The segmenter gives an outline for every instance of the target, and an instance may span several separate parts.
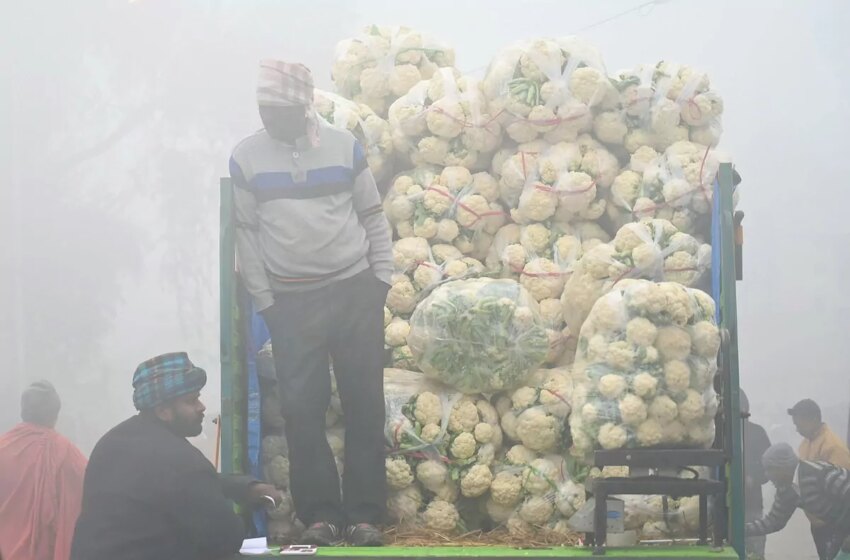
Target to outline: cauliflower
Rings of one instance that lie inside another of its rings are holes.
[[[641,423],[637,429],[636,436],[639,444],[644,447],[650,447],[658,445],[664,441],[664,436],[662,426],[657,420],[650,418]]]
[[[465,276],[468,271],[468,266],[464,261],[460,260],[454,260],[446,263],[444,269],[444,273],[447,278],[454,279],[461,278]]]
[[[688,332],[681,328],[676,326],[667,326],[659,329],[656,341],[656,347],[660,355],[665,361],[674,360],[685,360],[690,355],[692,342]]]
[[[465,460],[475,456],[477,444],[473,434],[467,432],[463,432],[456,437],[453,441],[450,448],[450,452],[453,458],[460,460]]]
[[[646,405],[640,397],[632,394],[626,394],[618,403],[620,415],[624,423],[630,426],[637,426],[646,420],[648,413]]]
[[[416,154],[413,163],[417,165],[423,164],[442,165],[446,159],[450,149],[449,143],[444,139],[432,136],[428,136],[420,140],[416,147]]]
[[[442,216],[448,212],[453,207],[455,199],[453,195],[447,188],[440,185],[431,185],[426,189],[422,198],[422,203],[425,209],[435,215]]]
[[[688,439],[693,443],[702,447],[710,447],[715,439],[716,433],[713,419],[698,424],[694,424],[686,427]]]
[[[624,394],[628,387],[628,382],[624,376],[615,374],[606,374],[599,379],[598,388],[599,392],[606,398],[611,400],[620,398]]]
[[[635,394],[644,399],[653,397],[656,392],[658,384],[658,379],[650,374],[643,372],[643,373],[636,374],[632,380],[632,389]]]
[[[535,258],[526,264],[521,275],[520,282],[528,291],[535,300],[539,301],[551,298],[559,298],[563,292],[566,280],[563,272],[557,264],[546,258]]]
[[[477,442],[482,444],[491,442],[494,437],[494,431],[497,429],[491,424],[482,422],[477,425],[476,426],[473,433],[474,437]]]
[[[709,321],[700,321],[691,328],[691,335],[694,352],[699,356],[710,359],[715,359],[720,349],[720,337],[718,328]]]
[[[562,425],[562,421],[555,417],[547,414],[541,407],[535,407],[526,410],[519,414],[516,427],[516,434],[524,446],[530,450],[543,453],[555,449],[560,441]]]
[[[686,424],[693,423],[704,418],[706,410],[706,407],[702,395],[696,391],[688,389],[685,394],[685,398],[678,405],[678,416],[681,421]]]
[[[584,505],[586,500],[585,495],[585,489],[571,480],[567,480],[558,487],[555,504],[562,517],[569,518],[576,514]]]
[[[677,420],[674,420],[663,424],[663,439],[665,443],[674,445],[683,443],[687,435],[687,430],[681,422]]]
[[[421,290],[425,290],[431,286],[438,284],[442,279],[443,275],[439,268],[432,263],[426,262],[418,265],[413,275],[413,280],[417,288]]]
[[[384,327],[387,327],[392,320],[393,317],[391,312],[385,305],[384,310]]]
[[[413,86],[417,84],[422,80],[422,76],[418,68],[412,64],[402,64],[394,67],[389,77],[389,87],[393,97],[399,98],[407,94]]]
[[[486,198],[480,195],[475,194],[466,196],[460,198],[457,205],[456,220],[459,226],[464,228],[471,229],[476,227],[482,219],[486,217],[490,211],[490,206]]]
[[[507,524],[509,520],[514,513],[516,503],[508,506],[497,503],[491,498],[486,501],[485,510],[489,518],[499,525]]]
[[[387,483],[392,490],[401,490],[411,485],[414,480],[414,476],[409,464],[402,458],[389,458],[385,458]]]
[[[471,467],[461,478],[460,482],[461,494],[466,497],[471,498],[479,497],[485,494],[490,488],[493,478],[492,472],[488,466],[477,464]]]
[[[420,437],[424,442],[431,443],[436,443],[438,439],[440,439],[443,433],[440,427],[436,424],[427,424],[422,427]]]
[[[445,464],[439,461],[431,459],[420,463],[416,468],[416,479],[428,490],[435,493],[449,481],[449,471]]]
[[[510,439],[514,441],[518,441],[518,436],[516,432],[517,420],[517,415],[512,411],[508,411],[502,414],[500,425],[504,434]]]
[[[364,68],[360,75],[360,89],[364,97],[372,99],[379,99],[388,96],[390,92],[389,77],[383,69],[375,68]]]
[[[402,369],[413,369],[415,366],[415,360],[409,346],[407,345],[392,349],[392,362],[393,366]]]
[[[509,464],[517,466],[524,466],[533,462],[537,457],[535,452],[522,445],[516,445],[511,447],[506,454],[506,459]]]
[[[540,185],[529,185],[523,192],[520,197],[517,212],[523,222],[536,221],[541,222],[550,218],[555,214],[558,204],[558,194],[550,188]]]
[[[446,243],[450,243],[458,237],[459,233],[459,226],[453,219],[444,218],[437,223],[437,228],[435,236],[436,240],[441,241]]]
[[[555,482],[560,475],[558,467],[552,460],[545,458],[538,458],[525,467],[523,474],[523,486],[524,490],[534,496],[544,496],[550,493],[555,485]]]
[[[262,441],[262,450],[263,462],[266,463],[270,462],[278,456],[286,456],[288,448],[286,439],[281,436],[270,435],[264,437]]]
[[[674,420],[678,415],[678,407],[675,401],[667,395],[659,395],[651,403],[648,410],[649,417],[659,422],[660,424],[665,425]]]
[[[650,321],[642,317],[637,317],[630,320],[626,326],[626,332],[627,340],[631,343],[641,347],[649,347],[654,344],[658,333],[656,326]]]
[[[437,425],[441,423],[443,416],[442,402],[439,396],[432,392],[425,391],[416,396],[414,411],[414,416],[417,422],[423,425]]]
[[[689,366],[685,361],[675,360],[664,363],[664,379],[667,390],[673,395],[680,395],[685,393],[688,389],[690,385],[691,373]]]
[[[423,514],[423,518],[427,527],[431,530],[449,532],[454,531],[457,527],[460,521],[460,516],[456,507],[452,503],[441,500],[433,500],[426,508]]]
[[[621,145],[624,141],[624,139],[629,130],[627,125],[622,115],[616,112],[610,111],[606,111],[597,115],[594,121],[594,133],[599,140],[607,144]]]
[[[410,326],[408,322],[402,319],[396,318],[385,328],[385,344],[391,347],[404,346],[407,342],[407,337],[410,331]]]
[[[464,111],[459,101],[446,97],[438,100],[430,106],[426,115],[426,122],[429,130],[435,135],[441,137],[450,139],[459,136],[464,129],[465,119]]]
[[[497,474],[493,479],[490,488],[490,496],[492,501],[501,506],[512,507],[519,503],[522,496],[523,485],[522,478],[518,472],[502,471]]]
[[[587,210],[597,197],[597,182],[586,172],[569,172],[561,175],[555,185],[558,198],[558,206],[559,216],[571,217],[576,216]]]
[[[659,154],[649,145],[643,145],[633,152],[630,158],[630,169],[639,175],[639,180],[642,181],[644,172],[651,163],[659,157]]]
[[[540,496],[533,496],[526,500],[520,507],[518,512],[521,519],[532,526],[544,526],[554,514],[554,504],[548,498]]]
[[[616,449],[624,447],[628,440],[628,435],[626,431],[623,427],[610,422],[602,425],[599,429],[598,439],[601,446],[605,449]]]
[[[414,222],[413,232],[416,237],[428,240],[433,239],[437,234],[438,228],[437,221],[430,217],[425,217],[423,220]]]
[[[408,278],[403,275],[399,275],[393,279],[393,283],[387,295],[386,304],[394,313],[403,314],[412,312],[416,306],[417,298],[417,294],[412,282]]]
[[[625,341],[619,341],[609,344],[606,354],[606,363],[614,369],[623,370],[630,370],[634,363],[636,357],[631,344]]]
[[[588,106],[594,106],[603,100],[610,85],[608,78],[603,72],[595,68],[588,66],[583,66],[575,70],[569,78],[569,86],[570,90],[577,99]]]
[[[463,398],[454,405],[449,417],[448,430],[453,433],[468,432],[472,432],[479,422],[478,410],[474,402],[467,398]]]
[[[387,507],[388,513],[392,521],[402,525],[415,520],[422,505],[423,501],[422,493],[416,485],[410,485],[399,491],[391,493],[387,502]]]
[[[412,270],[414,266],[422,262],[428,262],[430,255],[428,240],[416,237],[397,240],[393,247],[393,260],[396,270],[405,271]]]

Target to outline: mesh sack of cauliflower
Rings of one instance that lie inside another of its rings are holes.
[[[499,178],[500,195],[505,204],[512,209],[512,218],[519,223],[542,222],[549,220],[567,222],[598,219],[605,213],[607,192],[620,172],[619,160],[607,148],[587,134],[583,134],[573,141],[563,141],[552,145],[538,141],[521,144],[512,150],[500,151],[493,158],[492,168]]]
[[[520,444],[533,452],[541,454],[562,452],[568,444],[569,430],[567,423],[571,410],[572,394],[572,381],[569,369],[563,368],[537,370],[531,375],[525,385],[499,398],[495,403],[501,419],[501,425],[506,436],[509,440]]]
[[[488,492],[493,476],[491,469],[502,444],[502,435],[497,412],[487,399],[481,396],[464,395],[446,388],[419,373],[387,368],[385,375],[386,440],[390,451],[386,460],[388,486],[392,492],[391,511],[393,517],[401,522],[423,521],[426,526],[435,530],[451,530],[458,525],[456,521],[446,528],[445,521],[434,520],[424,509],[421,518],[409,508],[415,501],[421,506],[435,502],[454,504],[459,500],[479,498]],[[449,506],[434,506],[445,509]]]
[[[516,43],[498,54],[489,66],[482,84],[482,89],[490,102],[490,112],[497,117],[510,138],[518,143],[528,142],[540,137],[553,144],[562,141],[573,141],[581,134],[592,130],[595,111],[615,108],[619,103],[619,95],[609,79],[600,55],[596,48],[574,37],[553,39],[538,39]]]
[[[508,214],[498,200],[498,186],[496,180],[487,172],[472,173],[464,167],[454,166],[437,171],[436,167],[422,166],[397,176],[384,202],[384,208],[398,238],[420,237],[432,244],[452,244],[465,255],[483,261],[488,253],[494,234],[508,221]],[[408,270],[397,266],[398,270]]]
[[[619,496],[624,502],[624,522],[626,530],[636,530],[641,540],[655,540],[697,537],[699,527],[699,497],[695,496],[691,497],[675,498],[667,496],[655,495],[651,496]]]
[[[662,152],[675,142],[688,140],[709,146],[717,146],[722,132],[721,119],[723,111],[723,99],[711,89],[708,75],[689,66],[666,62],[661,62],[655,65],[645,64],[620,72],[614,81],[620,93],[620,107],[601,112],[594,118],[594,134],[603,142],[610,145],[622,145],[628,153],[633,154],[645,146]]]
[[[579,332],[597,300],[624,279],[642,279],[675,282],[691,288],[698,282],[711,265],[711,248],[709,244],[700,243],[691,235],[681,232],[668,221],[657,219],[645,219],[639,222],[627,224],[620,228],[612,241],[606,244],[600,244],[585,252],[575,265],[565,284],[561,300],[563,307],[563,317],[574,332]]]
[[[717,409],[717,397],[713,387],[720,341],[719,331],[715,323],[715,303],[705,292],[670,282],[657,283],[645,280],[625,280],[597,301],[581,330],[574,373],[573,405],[570,420],[574,455],[585,456],[596,448],[611,449],[635,447],[710,447],[715,437],[714,417]]]
[[[488,168],[493,154],[502,144],[502,127],[488,112],[486,99],[481,91],[477,79],[462,76],[454,69],[442,68],[429,80],[418,83],[405,95],[394,102],[389,108],[388,115],[396,150],[414,166],[428,164],[443,166],[459,166],[480,171]]]
[[[540,455],[522,446],[515,446],[509,450],[504,460],[496,469],[496,473],[491,484],[489,496],[485,506],[487,513],[495,524],[506,527],[511,536],[519,537],[543,534],[551,539],[562,538],[566,541],[575,535],[568,527],[568,520],[585,504],[585,488],[570,477],[565,459],[557,454]]]
[[[365,104],[359,104],[332,93],[319,90],[315,90],[314,97],[314,105],[319,115],[332,125],[348,130],[359,140],[365,150],[369,167],[377,181],[381,182],[392,175],[394,151],[391,130],[388,122],[376,114]]]
[[[722,161],[729,161],[727,156],[707,146],[687,141],[681,141],[673,144],[660,155],[647,162],[642,161],[638,164],[643,170],[642,174],[630,169],[619,175],[611,192],[609,214],[615,223],[650,217],[665,219],[671,222],[682,231],[690,233],[706,230],[709,223],[713,197],[713,182]]]
[[[368,106],[380,116],[386,116],[387,109],[393,101],[404,95],[420,81],[430,79],[439,68],[453,66],[455,61],[454,50],[407,27],[401,27],[372,25],[367,27],[356,37],[344,40],[337,44],[331,72],[336,91],[345,97]]]
[[[464,393],[492,393],[521,386],[530,374],[543,363],[549,350],[549,341],[536,302],[519,283],[506,279],[477,278],[448,282],[438,287],[417,306],[412,318],[408,343],[421,370],[427,374]]]

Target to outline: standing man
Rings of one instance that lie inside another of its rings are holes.
[[[798,432],[804,438],[799,448],[799,456],[801,461],[818,461],[832,464],[838,467],[850,469],[850,452],[846,444],[823,421],[820,407],[816,402],[810,399],[805,399],[800,401],[788,410]],[[820,519],[807,512],[811,525],[811,531],[816,547],[821,558],[825,558],[825,553],[831,534],[829,530],[827,520]]]
[[[61,406],[60,399],[52,384],[46,381],[39,381],[28,386],[21,396],[21,423],[0,437],[0,557],[10,560],[67,560],[70,556],[72,538],[81,503],[86,459],[72,443],[54,430]]]
[[[761,518],[763,514],[763,493],[762,488],[768,481],[762,462],[762,457],[771,445],[769,438],[763,427],[750,420],[750,410],[748,398],[742,389],[740,393],[741,414],[744,419],[743,432],[744,436],[745,500],[745,521],[750,522]],[[766,539],[764,535],[749,537],[746,543],[748,558],[755,560],[764,560]]]
[[[781,443],[769,448],[762,460],[767,475],[776,488],[776,495],[770,512],[765,517],[746,524],[746,533],[748,537],[770,534],[783,529],[797,508],[803,509],[808,515],[822,520],[823,548],[818,550],[820,560],[833,560],[837,558],[846,558],[850,551],[850,470],[824,462],[806,461],[800,460],[789,444]],[[795,488],[795,475],[798,484]]]
[[[221,477],[200,451],[186,439],[201,434],[205,408],[198,397],[207,380],[205,371],[193,364],[185,353],[172,353],[153,358],[139,365],[133,377],[133,402],[139,414],[121,423],[102,437],[93,450],[85,477],[82,510],[75,532],[72,553],[73,560],[177,560],[221,560],[237,553],[245,536],[243,521],[235,514],[231,499],[252,505],[261,505],[269,497],[276,502],[283,498],[275,488],[244,476]]]
[[[307,527],[302,542],[322,546],[337,544],[344,538],[352,545],[373,546],[382,544],[382,533],[375,527],[384,517],[386,494],[383,429],[384,419],[383,380],[383,310],[392,271],[391,233],[374,179],[368,168],[363,148],[348,131],[333,127],[318,118],[313,106],[313,78],[304,65],[268,60],[260,63],[258,94],[259,113],[265,128],[242,141],[233,151],[229,167],[235,187],[237,257],[241,276],[270,331],[291,462],[291,485],[297,516]],[[329,356],[332,361],[345,416],[346,454],[341,497],[337,469],[323,429],[331,394]]]

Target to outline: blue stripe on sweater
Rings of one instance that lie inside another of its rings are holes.
[[[307,171],[305,181],[295,182],[290,172],[261,172],[252,177],[249,183],[252,189],[258,192],[283,189],[290,189],[319,186],[330,183],[334,184],[348,182],[352,182],[354,178],[352,169],[344,166],[331,166]]]

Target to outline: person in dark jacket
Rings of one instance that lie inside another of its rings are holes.
[[[770,439],[763,427],[751,421],[749,402],[745,393],[741,390],[740,395],[741,414],[744,421],[743,425],[745,492],[745,522],[751,522],[761,518],[763,514],[763,494],[762,487],[769,481],[762,463],[762,457],[771,445]],[[746,544],[748,556],[754,560],[764,559],[766,540],[765,534],[748,537]]]
[[[193,364],[185,353],[171,353],[150,359],[138,367],[133,378],[133,401],[140,414],[121,423],[101,438],[92,452],[84,480],[82,508],[75,530],[71,560],[221,560],[237,553],[245,536],[243,521],[235,514],[231,500],[258,506],[271,499],[278,503],[282,496],[274,487],[243,476],[221,477],[200,451],[185,439],[201,434],[205,408],[199,399],[200,391],[206,383],[206,372]]]

